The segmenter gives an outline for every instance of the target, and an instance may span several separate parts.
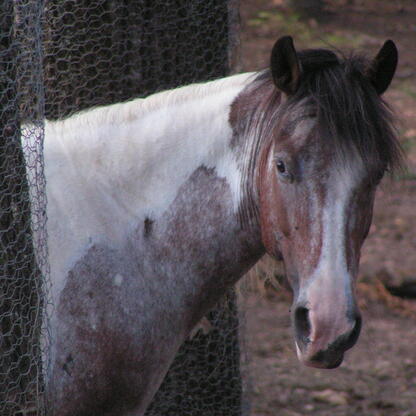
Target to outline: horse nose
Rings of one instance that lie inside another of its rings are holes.
[[[333,315],[333,319],[326,319],[305,306],[301,305],[295,308],[293,319],[297,352],[299,359],[307,366],[322,368],[333,368],[337,367],[342,363],[345,351],[353,347],[357,341],[360,333],[362,320],[358,310],[354,307],[350,313],[346,313],[343,317]]]
[[[301,345],[307,345],[310,341],[309,334],[310,336],[311,326],[309,318],[309,311],[306,307],[300,306],[295,309],[294,319],[295,335],[296,339],[300,341]]]

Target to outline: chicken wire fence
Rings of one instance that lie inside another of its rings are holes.
[[[41,60],[41,5],[36,0],[20,1],[1,0],[0,5],[0,193],[0,416],[22,415],[28,412],[35,414],[43,407],[40,401],[42,392],[41,349],[42,307],[46,301],[45,293],[47,270],[47,260],[45,226],[45,199],[41,145],[44,101]],[[31,128],[21,134],[23,120],[31,120]]]
[[[0,8],[0,67],[1,97],[0,118],[1,149],[0,236],[1,251],[0,334],[0,415],[47,415],[47,407],[42,401],[42,374],[47,364],[47,322],[42,313],[47,301],[48,276],[45,225],[45,195],[42,160],[43,118],[58,119],[93,106],[109,104],[147,95],[160,90],[225,76],[235,67],[238,29],[238,0],[2,0]],[[199,329],[181,348],[165,380],[147,412],[146,416],[222,416],[238,416],[248,412],[240,368],[239,316],[234,293],[230,293],[205,319]],[[23,124],[33,126],[22,130]]]

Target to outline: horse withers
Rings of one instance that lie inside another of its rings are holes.
[[[296,52],[291,37],[279,38],[272,51],[270,68],[263,72],[238,75],[211,82],[185,87],[125,103],[90,110],[60,121],[46,123],[44,152],[48,203],[47,209],[53,310],[49,311],[52,343],[46,361],[51,362],[45,379],[52,414],[62,416],[143,416],[180,346],[195,325],[225,293],[266,251],[285,262],[288,281],[293,291],[293,322],[297,353],[303,364],[330,369],[341,364],[345,351],[355,344],[362,326],[354,291],[361,246],[370,227],[375,188],[386,170],[400,164],[400,150],[389,110],[380,97],[390,84],[397,64],[397,51],[393,41],[387,41],[372,62],[360,57],[341,58],[329,50],[318,49]]]

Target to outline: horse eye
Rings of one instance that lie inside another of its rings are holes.
[[[286,172],[286,168],[284,162],[280,160],[276,162],[277,170],[282,174]]]

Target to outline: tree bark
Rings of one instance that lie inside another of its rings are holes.
[[[195,82],[205,81],[227,75],[231,71],[230,62],[236,59],[230,48],[235,46],[238,21],[237,0],[111,0],[104,1],[84,0],[74,2],[55,0],[46,0],[46,27],[45,56],[46,110],[48,118],[59,118],[91,106],[110,104]],[[151,416],[201,416],[240,416],[242,405],[242,386],[239,364],[238,315],[235,297],[232,292],[225,301],[207,317],[213,330],[206,334],[200,334],[184,344],[146,415]],[[211,375],[208,384],[206,375]]]

